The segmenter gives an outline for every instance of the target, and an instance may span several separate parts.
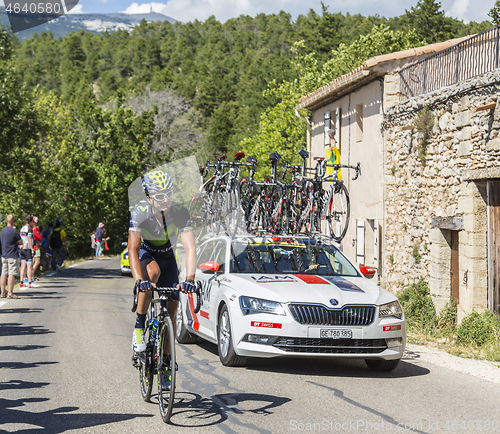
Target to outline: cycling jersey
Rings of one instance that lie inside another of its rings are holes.
[[[33,242],[33,230],[31,226],[27,224],[21,228],[20,235],[23,242],[23,244],[19,247],[22,249],[26,250],[31,249],[30,245],[29,244],[29,238],[31,238]]]
[[[179,234],[185,230],[192,229],[188,210],[183,206],[177,203],[173,202],[169,210],[164,214],[163,223],[158,222],[154,215],[151,205],[146,203],[137,205],[131,213],[129,229],[140,233],[141,237],[141,249],[145,250],[151,253],[155,256],[159,255],[172,256],[175,250]]]

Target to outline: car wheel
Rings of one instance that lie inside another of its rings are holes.
[[[373,359],[365,359],[365,362],[368,367],[372,370],[380,372],[387,372],[391,371],[395,369],[399,363],[400,359],[387,360]]]
[[[196,342],[197,336],[190,333],[187,329],[183,322],[182,305],[179,299],[176,317],[176,339],[178,343],[183,344],[192,344]]]
[[[242,366],[246,363],[246,358],[238,356],[235,352],[232,342],[231,326],[229,314],[226,304],[221,309],[219,316],[218,333],[218,352],[220,360],[223,365],[233,367]]]

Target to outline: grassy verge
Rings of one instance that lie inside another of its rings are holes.
[[[457,356],[500,362],[500,316],[490,311],[474,312],[466,316],[458,326],[457,323],[457,308],[452,298],[441,312],[437,313],[426,282],[422,279],[418,282],[411,285],[397,294],[405,312],[409,343],[430,345]]]

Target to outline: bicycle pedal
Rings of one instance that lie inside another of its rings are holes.
[[[133,367],[138,368],[142,367],[141,366],[141,364],[139,360],[135,354],[133,355],[132,356],[132,361]]]

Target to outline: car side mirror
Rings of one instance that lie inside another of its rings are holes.
[[[128,243],[126,242],[122,242],[121,245],[124,246],[128,246]]]
[[[220,266],[218,262],[212,261],[211,261],[200,264],[200,268],[204,274],[214,274],[219,271]]]
[[[372,278],[375,276],[376,272],[376,270],[372,268],[364,266],[361,266],[360,269],[361,273],[366,277],[371,279]]]

